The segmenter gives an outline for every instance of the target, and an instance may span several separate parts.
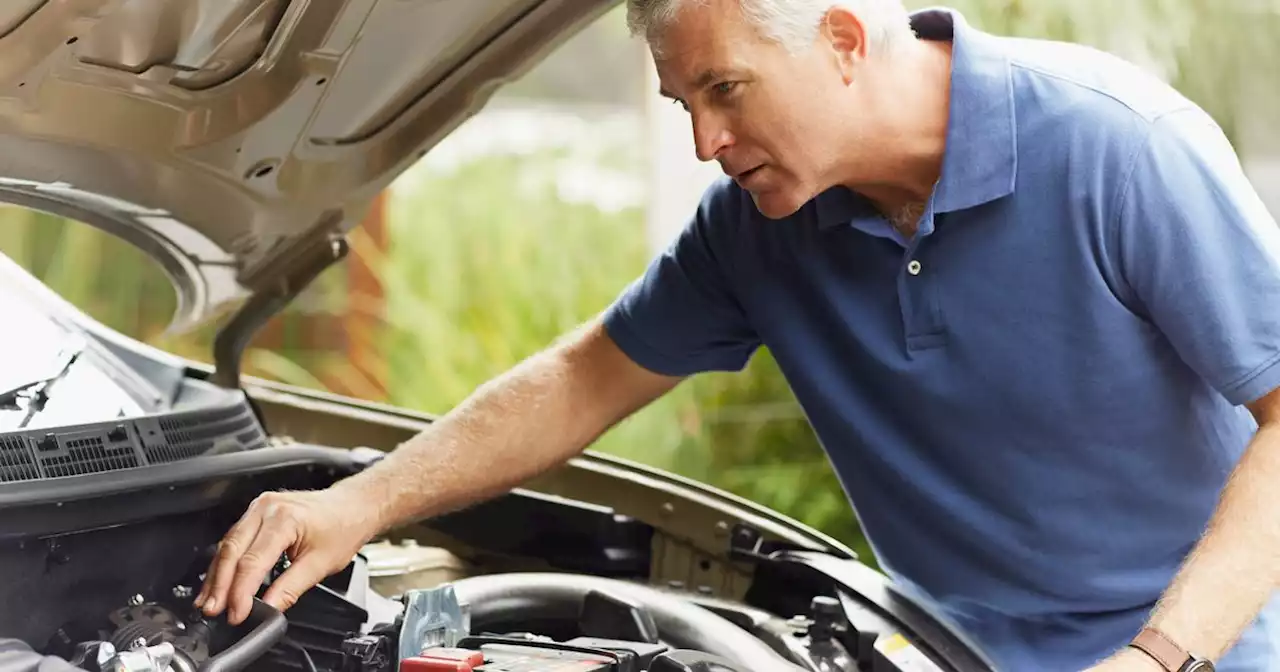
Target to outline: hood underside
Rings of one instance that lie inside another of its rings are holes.
[[[342,255],[342,235],[359,222],[373,198],[435,143],[482,106],[494,89],[525,71],[559,41],[612,6],[608,0],[6,0],[0,4],[0,200],[71,217],[123,237],[158,259],[178,289],[177,329],[187,327],[253,295],[294,283]]]

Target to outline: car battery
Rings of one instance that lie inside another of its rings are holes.
[[[565,643],[514,638],[474,637],[465,639],[455,648],[438,647],[426,649],[418,656],[401,661],[400,672],[644,672],[656,656],[669,649],[663,645],[589,638],[578,638]]]

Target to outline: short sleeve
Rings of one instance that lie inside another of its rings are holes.
[[[1198,108],[1187,108],[1165,115],[1151,125],[1147,140],[1137,151],[1127,183],[1121,192],[1117,215],[1117,236],[1122,272],[1146,316],[1158,327],[1184,361],[1234,405],[1255,401],[1280,383],[1280,230],[1246,176],[1230,143],[1212,118]]]
[[[759,340],[736,296],[733,282],[735,250],[742,248],[732,239],[743,217],[741,200],[732,184],[721,179],[705,192],[695,212],[670,245],[650,262],[643,275],[629,285],[604,314],[604,326],[609,335],[627,355],[643,367],[665,375],[684,376],[703,371],[741,371],[759,345]]]

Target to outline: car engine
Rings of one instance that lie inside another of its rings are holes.
[[[0,670],[11,672],[62,667],[98,672],[236,672],[240,670],[324,672],[670,672],[684,671],[734,672],[862,669],[835,636],[848,626],[839,620],[839,603],[829,598],[814,598],[815,619],[792,619],[779,635],[794,640],[790,647],[810,664],[801,666],[735,623],[676,594],[634,582],[567,573],[518,572],[474,577],[409,591],[392,600],[370,589],[365,561],[359,557],[347,570],[305,594],[287,616],[256,598],[248,619],[237,626],[206,617],[191,605],[193,587],[177,585],[166,595],[147,597],[139,593],[95,622],[70,622],[61,627],[42,652],[15,640],[1,643]],[[288,566],[283,559],[273,575]]]
[[[386,597],[373,588],[366,554],[361,554],[343,571],[307,592],[285,615],[257,598],[246,621],[233,627],[222,618],[207,618],[192,606],[194,584],[203,574],[189,575],[192,580],[149,595],[138,593],[99,617],[66,621],[42,648],[17,640],[0,640],[0,672],[240,672],[626,672],[837,672],[945,669],[909,647],[895,651],[887,639],[868,629],[867,647],[850,649],[846,642],[865,640],[849,620],[839,599],[826,596],[812,597],[809,615],[784,619],[740,604],[633,581],[566,572],[510,572],[467,577]],[[289,566],[283,557],[263,587]],[[191,568],[206,565],[210,548]]]
[[[192,605],[221,538],[256,496],[265,491],[324,488],[377,458],[359,451],[296,444],[98,473],[7,483],[0,496],[6,531],[0,535],[0,576],[19,578],[0,584],[0,672],[598,672],[988,672],[991,668],[971,645],[874,570],[844,555],[771,539],[747,522],[723,523],[716,534],[725,546],[714,558],[689,554],[682,539],[644,521],[589,502],[520,489],[396,532],[365,546],[346,567],[305,592],[284,614],[257,599],[246,622],[230,625],[223,616],[208,619]],[[256,592],[260,596],[289,566],[283,555]],[[733,571],[716,573],[716,562]]]

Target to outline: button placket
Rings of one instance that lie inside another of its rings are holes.
[[[933,227],[929,226],[907,247],[903,269],[899,284],[899,292],[907,350],[915,351],[938,347],[945,343],[945,328],[942,323],[935,283],[938,279],[925,272],[923,248],[933,240]]]

